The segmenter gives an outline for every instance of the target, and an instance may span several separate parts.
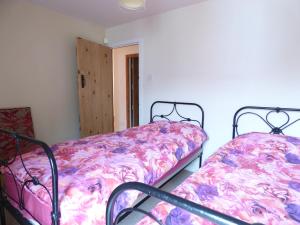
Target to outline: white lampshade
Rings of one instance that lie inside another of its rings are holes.
[[[136,10],[145,8],[145,1],[147,0],[119,0],[120,5],[124,8],[127,9],[132,10]]]

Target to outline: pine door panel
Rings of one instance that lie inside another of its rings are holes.
[[[98,134],[108,133],[113,131],[113,100],[112,96],[113,92],[112,56],[112,49],[102,45],[81,38],[77,38],[77,60],[78,74],[77,76],[80,112],[80,132],[82,137]]]

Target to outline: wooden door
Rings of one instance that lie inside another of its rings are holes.
[[[80,112],[80,133],[82,137],[98,134],[108,133],[113,131],[113,84],[112,61],[112,49],[108,47],[86,40],[81,38],[77,38],[77,63],[78,73],[77,77]]]

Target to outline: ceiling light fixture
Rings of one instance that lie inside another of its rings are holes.
[[[145,7],[145,1],[147,0],[119,0],[119,3],[121,6],[122,7],[129,10],[133,10],[144,9]]]

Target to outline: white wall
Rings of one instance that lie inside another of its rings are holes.
[[[115,27],[106,30],[106,36],[110,44],[136,39],[143,40],[143,52],[144,64],[140,75],[143,81],[141,85],[142,93],[143,114],[142,123],[148,122],[150,104],[155,100],[193,101],[202,105],[206,111],[205,127],[210,139],[204,148],[206,157],[231,138],[232,117],[235,110],[244,105],[259,105],[300,107],[299,97],[300,93],[300,0],[294,0],[209,0],[198,4]]]
[[[10,0],[0,0],[0,7],[0,107],[9,107],[28,106],[32,107],[32,111],[35,129],[37,137],[51,144],[66,139],[75,138],[79,137],[79,115],[77,94],[76,71],[76,57],[75,40],[78,36],[99,42],[102,42],[104,35],[104,29],[94,24],[72,18],[24,1]]]
[[[139,46],[137,45],[132,45],[130,46],[122,47],[113,49],[113,67],[114,85],[113,89],[114,113],[114,130],[117,131],[123,130],[127,128],[127,117],[126,113],[127,109],[126,88],[126,55],[139,53]]]

